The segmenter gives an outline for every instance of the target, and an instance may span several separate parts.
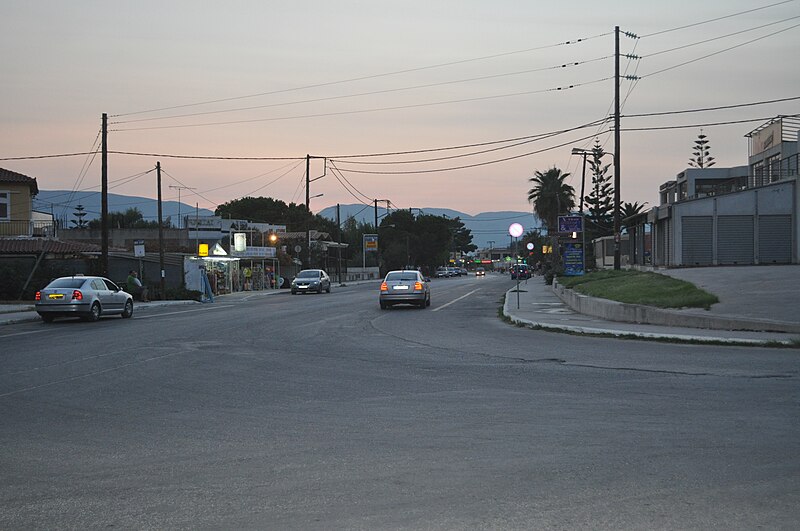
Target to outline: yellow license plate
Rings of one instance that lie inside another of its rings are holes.
[[[61,294],[51,294],[47,297],[52,300],[57,299],[63,299],[65,295]]]

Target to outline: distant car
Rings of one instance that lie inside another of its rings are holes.
[[[531,278],[531,274],[530,270],[526,264],[518,264],[511,267],[511,280],[526,280]]]
[[[438,267],[436,271],[435,276],[438,278],[443,278],[451,276],[449,271],[448,268],[444,267]]]
[[[475,273],[476,277],[480,277],[485,276],[485,269],[482,267],[477,267]]]
[[[411,304],[423,309],[431,305],[431,296],[429,282],[419,271],[413,270],[400,270],[388,272],[382,283],[381,282],[379,300],[381,309],[386,309],[396,304]]]
[[[61,277],[52,281],[44,288],[35,294],[35,309],[42,318],[44,322],[49,323],[58,317],[79,317],[87,321],[97,321],[101,316],[110,315],[119,315],[123,318],[130,318],[133,314],[133,297],[112,281],[103,277],[77,275],[68,277]]]
[[[468,270],[465,268],[458,268],[459,271],[462,276],[468,276]]]
[[[291,294],[314,292],[319,293],[326,292],[331,293],[331,283],[330,278],[324,270],[318,269],[309,269],[300,271],[291,283]]]

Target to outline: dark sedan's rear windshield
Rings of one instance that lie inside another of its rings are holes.
[[[84,278],[60,278],[62,279],[57,279],[50,283],[47,287],[50,288],[71,288],[76,289],[81,287],[84,283],[86,279]]]
[[[415,273],[389,273],[386,278],[386,281],[416,281],[419,279]]]

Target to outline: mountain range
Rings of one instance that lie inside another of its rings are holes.
[[[432,207],[412,210],[416,214],[421,213],[452,218],[458,217],[471,232],[474,244],[479,248],[496,247],[506,247],[510,244],[509,225],[513,223],[520,223],[526,232],[541,226],[539,220],[531,212],[515,211],[505,211],[483,212],[473,216],[453,209]],[[40,190],[38,195],[34,198],[34,210],[53,214],[55,218],[63,221],[65,226],[72,226],[71,220],[76,219],[74,215],[77,205],[82,205],[86,213],[85,220],[99,219],[101,208],[101,192],[71,192],[67,190]],[[157,199],[108,193],[108,212],[123,212],[130,208],[138,208],[147,222],[158,218],[158,204]],[[175,226],[180,216],[192,215],[207,216],[213,215],[213,211],[177,201],[162,201],[162,215],[164,219],[171,218]],[[340,218],[342,222],[352,216],[356,221],[374,224],[375,210],[373,206],[360,204],[340,205]],[[318,212],[321,216],[336,221],[336,207],[329,207]],[[379,221],[387,214],[387,210],[378,206],[377,213]]]

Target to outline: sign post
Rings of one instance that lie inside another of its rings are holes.
[[[509,234],[514,238],[518,238],[524,233],[524,229],[520,223],[514,223],[509,226]],[[519,282],[519,268],[516,263],[516,256],[515,258],[515,264],[511,267],[516,267],[517,269],[516,277],[517,283],[516,289],[517,295],[517,309],[521,308],[520,307]]]

